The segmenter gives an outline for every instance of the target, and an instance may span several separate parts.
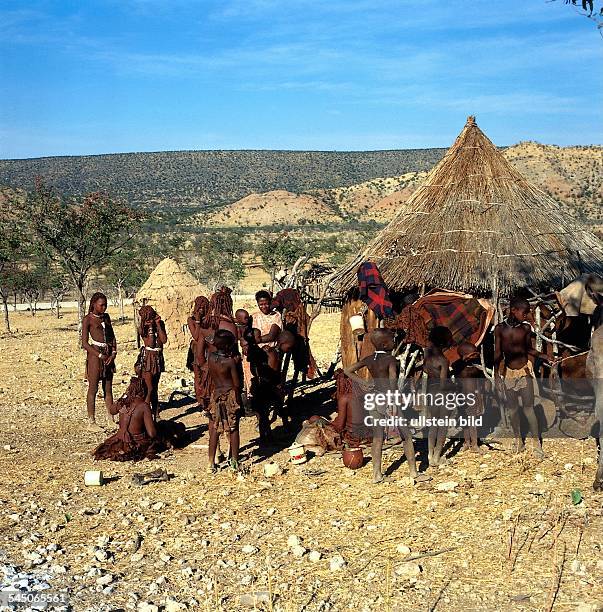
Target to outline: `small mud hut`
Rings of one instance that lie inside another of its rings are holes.
[[[603,274],[603,243],[571,214],[568,209],[528,182],[506,159],[480,129],[472,115],[453,145],[390,223],[378,234],[358,256],[331,276],[326,283],[323,296],[329,301],[336,299],[343,303],[341,327],[342,355],[345,366],[355,356],[352,348],[355,342],[348,318],[366,309],[361,301],[347,299],[350,291],[357,286],[357,269],[363,262],[370,261],[377,265],[389,289],[395,291],[443,289],[490,298],[498,308],[499,301],[526,287],[536,290],[560,289],[565,282],[586,273]],[[379,322],[366,320],[366,329],[370,330]]]
[[[464,128],[452,146],[394,218],[357,257],[330,279],[328,295],[344,296],[356,283],[356,270],[363,261],[375,261],[389,289],[400,291],[420,287],[448,289],[496,298],[511,296],[515,290],[528,286],[537,289],[561,288],[564,283],[586,273],[603,274],[603,243],[562,205],[531,184],[511,165],[477,125],[474,117],[469,117]]]
[[[191,311],[195,298],[200,295],[208,296],[208,289],[202,286],[182,265],[170,258],[166,258],[159,263],[136,294],[135,303],[136,311],[142,305],[147,304],[153,307],[165,322],[168,336],[168,347],[180,349],[186,347],[189,342],[189,335],[186,329],[187,318]]]

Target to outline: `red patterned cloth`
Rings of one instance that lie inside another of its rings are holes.
[[[390,299],[388,290],[376,265],[371,262],[364,262],[359,268],[357,272],[359,287],[359,298],[381,319],[389,318],[394,316],[393,305]]]
[[[406,331],[405,342],[414,343],[423,347],[427,346],[429,331],[437,326],[447,327],[451,332],[455,345],[465,340],[479,346],[492,319],[495,308],[483,300],[481,301],[469,295],[454,292],[434,291],[429,293],[403,309],[391,326]],[[455,346],[444,353],[451,362],[459,358]]]

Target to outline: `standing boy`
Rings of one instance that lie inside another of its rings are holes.
[[[429,401],[427,408],[428,416],[432,419],[444,419],[448,415],[446,407],[434,401],[435,394],[446,393],[446,382],[449,377],[449,363],[443,352],[453,344],[452,334],[449,329],[443,326],[436,326],[430,331],[428,344],[424,351],[424,371],[427,376],[427,386]],[[441,456],[446,438],[447,427],[438,425],[430,425],[428,433],[428,461],[430,466],[442,465],[445,461]]]
[[[223,432],[229,434],[230,448],[230,464],[232,469],[237,471],[239,467],[238,461],[240,440],[239,435],[239,421],[241,401],[241,385],[237,362],[233,357],[236,341],[235,337],[229,330],[217,330],[214,335],[213,340],[215,351],[208,353],[207,360],[209,371],[213,384],[213,390],[208,409],[210,438],[209,445],[209,472],[216,473],[215,458],[219,435]]]
[[[398,382],[398,361],[391,353],[394,347],[394,335],[390,330],[382,329],[377,329],[370,333],[370,339],[375,348],[375,352],[344,370],[346,376],[355,381],[362,387],[366,387],[367,381],[354,373],[363,368],[367,368],[373,380],[376,392],[383,393],[396,390]],[[373,439],[371,449],[371,456],[373,464],[373,483],[381,483],[384,479],[382,472],[382,452],[384,436],[384,426],[375,424],[372,428]],[[414,447],[410,430],[406,427],[398,427],[404,439],[404,450],[409,467],[411,479],[417,477],[416,463]],[[376,420],[386,417],[385,413],[377,413]]]
[[[494,375],[497,383],[503,386],[510,414],[511,425],[514,433],[514,452],[521,452],[525,448],[521,434],[521,410],[528,421],[529,432],[533,442],[533,453],[540,458],[544,457],[539,437],[538,423],[534,408],[534,371],[529,356],[538,357],[550,364],[554,363],[548,356],[535,350],[532,346],[532,327],[526,320],[530,313],[530,306],[528,300],[521,298],[511,300],[509,316],[495,327],[495,340]],[[501,363],[504,362],[503,372],[499,372]],[[519,402],[521,397],[521,408]]]

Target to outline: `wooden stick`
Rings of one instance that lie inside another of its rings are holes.
[[[566,547],[565,542],[562,542],[561,562],[558,564],[558,548],[556,542],[553,558],[553,568],[554,572],[553,577],[553,581],[551,585],[544,610],[546,612],[552,612],[558,592],[560,587],[563,570],[565,559]]]

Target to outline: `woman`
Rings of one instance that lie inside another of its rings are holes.
[[[117,344],[110,318],[106,312],[107,306],[107,297],[102,293],[93,293],[89,306],[89,312],[84,318],[82,324],[82,348],[87,351],[86,360],[86,380],[88,381],[87,408],[88,419],[90,428],[100,430],[95,420],[95,404],[99,383],[101,383],[108,414],[113,403],[112,384],[115,368],[115,359],[117,352]]]
[[[258,306],[258,310],[252,314],[252,323],[253,327],[259,329],[262,335],[259,347],[276,347],[278,335],[283,329],[283,323],[281,313],[273,309],[272,296],[268,291],[262,290],[255,293],[255,298]]]
[[[139,310],[139,334],[144,344],[141,348],[135,367],[136,374],[143,379],[147,388],[145,400],[152,408],[155,421],[159,415],[158,388],[160,377],[165,368],[163,353],[163,347],[167,341],[167,335],[164,322],[151,306],[145,305]]]
[[[187,318],[188,327],[192,337],[187,358],[187,367],[194,372],[194,382],[195,396],[198,404],[202,409],[206,409],[207,387],[207,372],[205,355],[197,352],[198,344],[212,331],[203,326],[203,322],[208,314],[210,304],[208,299],[204,296],[198,296],[195,300],[192,314]]]
[[[112,415],[119,414],[119,429],[92,452],[95,460],[132,461],[155,458],[158,451],[158,441],[157,432],[149,404],[145,400],[148,390],[144,380],[140,378],[132,378],[126,392],[109,410]]]

